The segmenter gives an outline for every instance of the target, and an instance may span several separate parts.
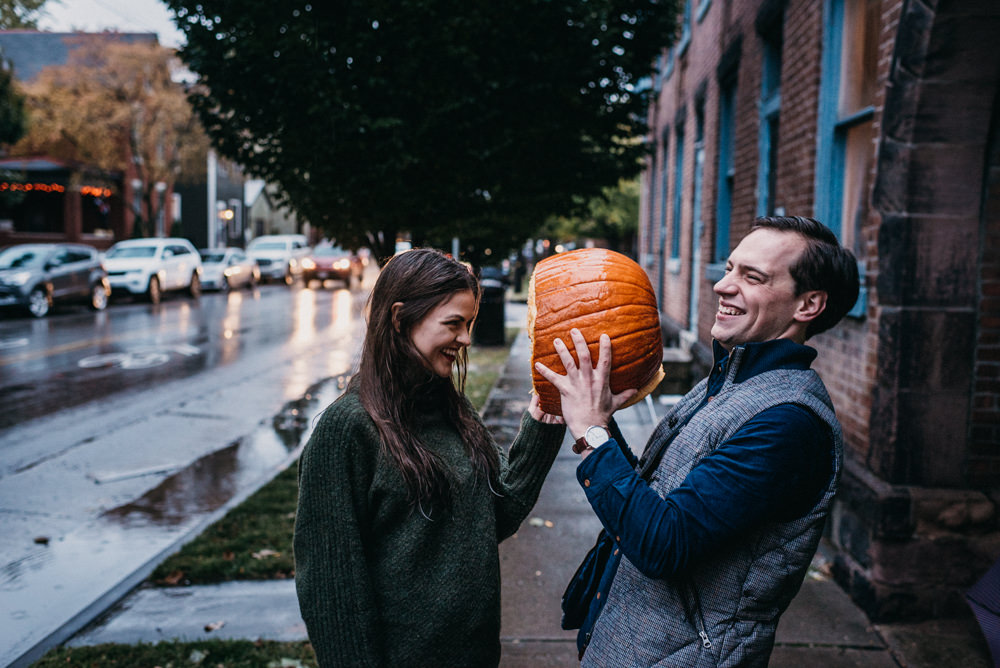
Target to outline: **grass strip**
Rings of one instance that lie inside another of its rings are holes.
[[[51,651],[38,661],[32,664],[33,668],[102,667],[133,668],[139,666],[147,667],[198,668],[221,666],[228,668],[314,668],[318,665],[311,645],[307,642],[288,642],[233,640],[206,640],[189,642],[163,642],[156,644],[141,643],[133,645],[107,644],[84,647],[63,647]]]

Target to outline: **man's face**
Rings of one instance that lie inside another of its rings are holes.
[[[761,342],[779,338],[788,338],[803,343],[806,324],[795,319],[796,312],[802,300],[795,295],[795,283],[790,273],[790,268],[806,247],[806,240],[797,233],[761,227],[747,235],[732,252],[728,260],[724,277],[715,284],[714,291],[719,297],[719,304],[711,334],[725,349],[731,351],[734,346],[751,342]]]

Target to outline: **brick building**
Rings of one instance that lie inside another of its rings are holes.
[[[758,214],[808,215],[827,223],[858,256],[864,291],[852,313],[837,328],[809,340],[820,352],[816,367],[830,390],[847,438],[845,473],[829,529],[838,580],[875,620],[966,614],[963,593],[1000,555],[1000,251],[1000,52],[1000,2],[986,0],[687,0],[676,44],[661,57],[650,114],[651,155],[644,174],[640,218],[639,258],[657,287],[665,324],[702,364],[706,362],[717,299],[712,290],[728,254]]]

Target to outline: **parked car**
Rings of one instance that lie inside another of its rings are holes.
[[[165,291],[186,290],[196,299],[201,293],[201,259],[196,249],[188,240],[181,238],[145,238],[126,240],[116,243],[105,253],[104,262],[112,289],[134,295],[144,295],[150,303],[156,304],[161,301],[162,295]]]
[[[17,306],[25,309],[32,315],[38,318],[45,317],[56,302],[76,300],[88,301],[92,309],[99,310],[106,308],[112,290],[97,250],[87,245],[64,243],[47,243],[43,244],[20,244],[0,250],[0,306]]]
[[[335,245],[322,245],[314,248],[311,255],[303,259],[303,280],[307,287],[313,279],[322,282],[327,279],[342,280],[349,289],[354,282],[361,283],[363,274],[363,264],[361,259],[352,252]]]
[[[256,261],[249,257],[242,249],[231,247],[214,249],[203,249],[199,251],[202,263],[201,284],[203,289],[227,291],[233,288],[247,287],[252,289],[260,282],[260,270]]]
[[[290,286],[302,273],[302,259],[310,253],[310,249],[307,238],[303,235],[294,234],[284,235],[267,235],[255,238],[248,244],[247,254],[256,261],[260,269],[262,281],[279,280]]]

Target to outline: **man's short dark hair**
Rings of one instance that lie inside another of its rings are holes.
[[[827,293],[826,307],[820,315],[809,323],[805,334],[807,338],[833,328],[853,306],[857,300],[859,292],[859,278],[857,260],[851,251],[843,247],[834,233],[823,224],[813,218],[795,217],[760,217],[755,219],[750,231],[766,228],[799,233],[807,240],[807,246],[799,258],[790,268],[790,273],[796,285],[796,295],[811,290],[820,290]]]

